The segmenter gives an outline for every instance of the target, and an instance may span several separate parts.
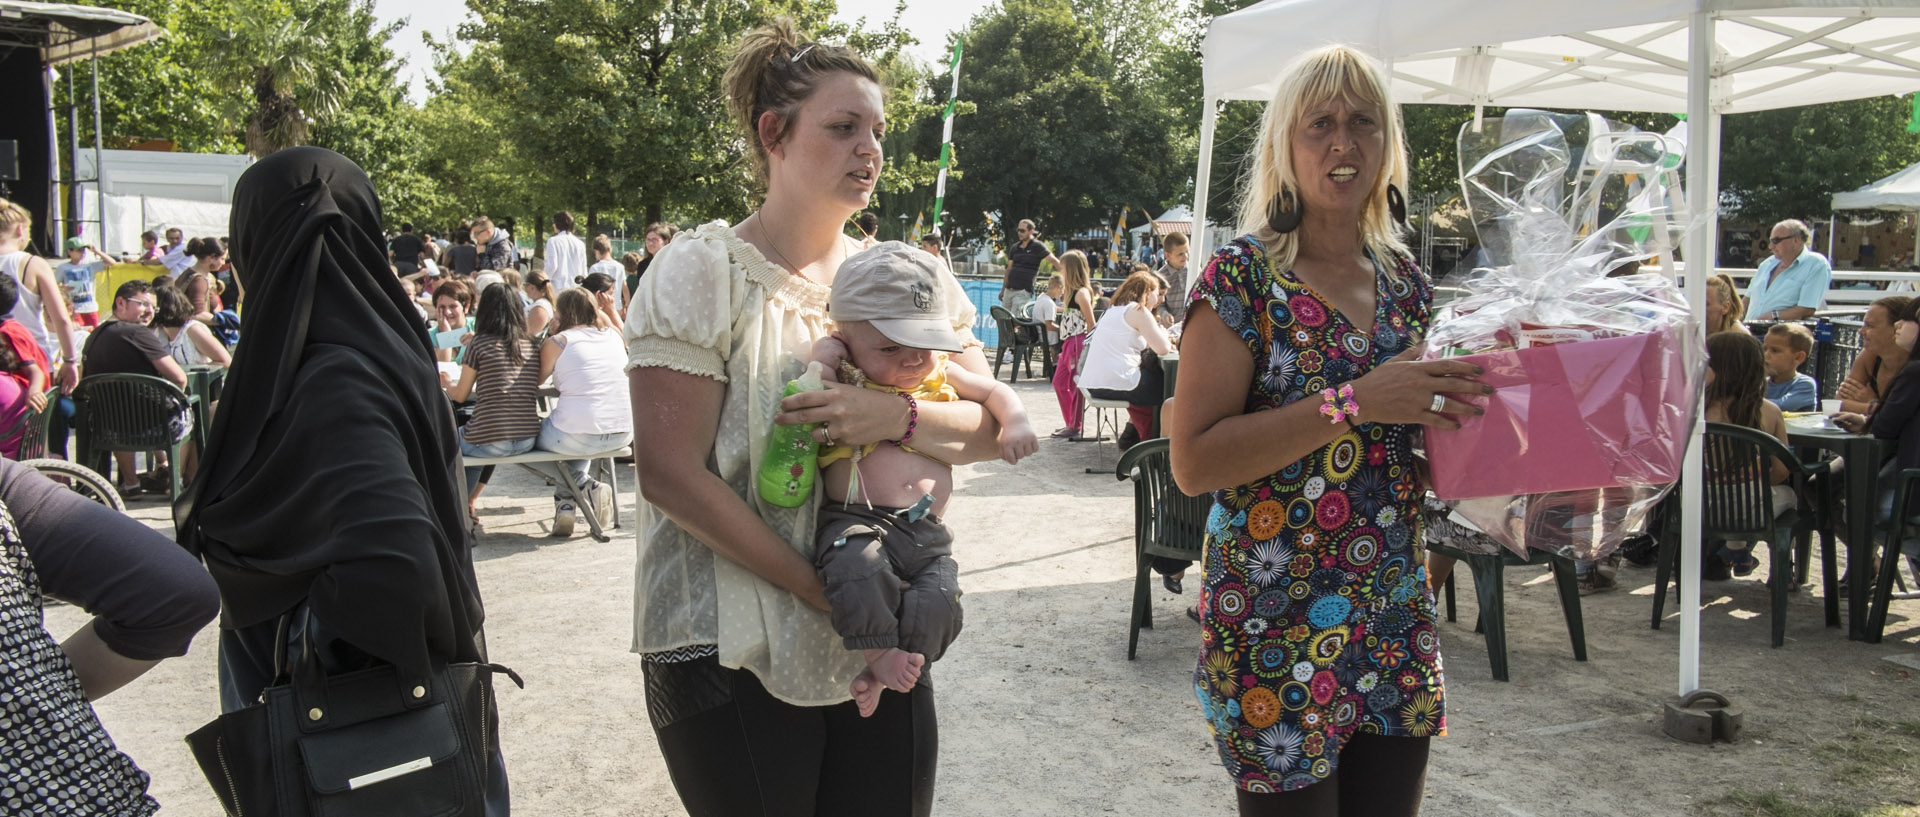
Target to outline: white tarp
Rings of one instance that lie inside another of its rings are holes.
[[[149,229],[161,234],[166,229],[178,227],[189,237],[227,237],[231,204],[149,196],[98,195],[84,186],[80,190],[82,211],[80,236],[114,257],[140,251],[140,234]],[[105,222],[109,244],[102,244],[99,221],[102,197],[105,201]]]
[[[1872,209],[1895,210],[1920,210],[1920,163],[1903,169],[1894,174],[1852,191],[1837,194],[1832,197],[1831,210]]]
[[[1625,0],[1591,1],[1481,0],[1470,5],[1419,0],[1271,0],[1213,20],[1203,46],[1205,91],[1208,98],[1270,99],[1278,72],[1296,55],[1325,43],[1347,42],[1391,63],[1394,99],[1398,102],[1671,112],[1686,112],[1688,71],[1688,14],[1703,10],[1716,18],[1715,113],[1728,114],[1908,92],[1920,83],[1920,10],[1912,0],[1800,0]]]

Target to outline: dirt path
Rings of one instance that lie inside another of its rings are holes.
[[[1622,590],[1583,598],[1590,661],[1574,662],[1552,585],[1543,569],[1509,569],[1506,579],[1512,682],[1491,681],[1484,642],[1472,630],[1472,583],[1463,570],[1459,586],[1461,622],[1442,625],[1451,735],[1435,743],[1425,813],[1435,815],[1920,814],[1920,602],[1897,602],[1884,644],[1864,645],[1823,627],[1818,593],[1795,594],[1784,648],[1768,649],[1765,587],[1755,580],[1714,583],[1703,593],[1703,680],[1746,709],[1747,732],[1739,744],[1698,748],[1661,736],[1655,714],[1675,690],[1677,625],[1648,629],[1652,571],[1622,570]],[[952,815],[1229,815],[1233,800],[1191,690],[1196,632],[1179,612],[1192,596],[1175,597],[1154,585],[1156,629],[1143,632],[1137,661],[1124,658],[1132,573],[1131,488],[1107,475],[1082,472],[1114,463],[1112,446],[1051,441],[1019,468],[993,463],[961,468],[951,515],[966,595],[968,629],[935,671],[943,731],[936,813]],[[647,724],[637,657],[629,653],[634,545],[630,526],[610,543],[546,538],[552,505],[543,483],[504,470],[481,503],[487,531],[476,552],[494,658],[526,676],[526,690],[502,689],[503,737],[518,815],[682,815]],[[114,738],[153,776],[152,792],[175,817],[215,817],[219,811],[180,738],[216,714],[215,631],[208,629],[185,659],[170,661],[98,707]],[[1043,433],[1059,425],[1051,390],[1024,381],[1017,387]],[[85,620],[74,608],[56,607],[48,612],[52,630],[64,635]],[[162,505],[146,501],[135,515],[170,534]],[[1832,804],[1838,811],[1797,811],[1794,804]]]

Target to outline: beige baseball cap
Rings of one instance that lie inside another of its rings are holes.
[[[829,299],[828,316],[836,322],[867,321],[889,340],[911,348],[960,353],[964,348],[950,321],[944,272],[935,256],[898,241],[888,241],[853,255],[837,270]]]

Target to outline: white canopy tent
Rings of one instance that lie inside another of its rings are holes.
[[[1831,206],[1832,211],[1870,209],[1912,212],[1920,211],[1920,164],[1915,164],[1884,178],[1852,191],[1836,194],[1832,197]],[[1920,228],[1916,228],[1915,240],[1915,258],[1920,260]]]
[[[1407,0],[1270,0],[1211,21],[1203,46],[1205,99],[1196,183],[1197,220],[1205,220],[1217,104],[1224,100],[1269,100],[1279,73],[1297,55],[1326,43],[1346,42],[1388,63],[1395,102],[1685,113],[1689,121],[1686,170],[1689,212],[1702,214],[1683,254],[1711,268],[1717,231],[1719,121],[1722,115],[1920,90],[1920,0],[1610,0],[1484,0],[1471,4]],[[1684,480],[1679,689],[1683,695],[1699,688],[1699,479]],[[1699,475],[1701,421],[1689,450],[1684,473]],[[1704,303],[1704,276],[1686,276],[1687,295],[1696,305]],[[1210,246],[1192,253],[1189,281],[1197,280]]]

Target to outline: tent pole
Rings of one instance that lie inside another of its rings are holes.
[[[96,194],[100,201],[99,228],[99,242],[96,246],[103,252],[107,252],[107,247],[112,246],[107,229],[107,212],[103,185],[100,180],[103,176],[102,129],[102,118],[99,89],[98,52],[96,47],[90,59],[91,70],[95,172],[95,182]]]
[[[1207,224],[1207,204],[1210,191],[1209,179],[1219,100],[1207,96],[1203,101],[1203,109],[1193,209],[1192,233],[1189,237],[1190,246],[1187,267],[1186,285],[1189,296],[1207,262],[1215,249],[1209,246]]]
[[[1837,213],[1830,212],[1827,248],[1828,251],[1826,255],[1830,262],[1834,255],[1835,236],[1837,232]]]
[[[1685,262],[1685,293],[1696,314],[1704,314],[1706,277],[1713,272],[1717,225],[1717,188],[1713,176],[1719,124],[1711,98],[1714,54],[1715,22],[1711,13],[1702,11],[1690,15],[1688,102],[1689,137],[1687,146],[1688,208],[1692,222]],[[1702,449],[1705,416],[1696,403],[1695,419],[1683,465],[1679,624],[1680,638],[1678,694],[1686,695],[1700,688],[1699,610],[1700,602],[1700,559],[1702,527]]]

